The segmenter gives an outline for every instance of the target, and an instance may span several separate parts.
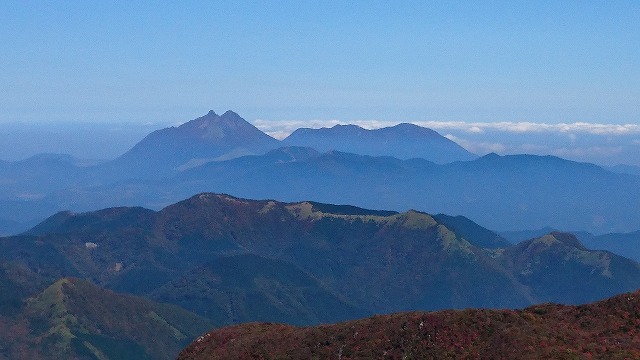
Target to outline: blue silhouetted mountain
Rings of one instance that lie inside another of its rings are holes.
[[[81,161],[69,155],[61,154],[38,154],[26,159],[17,161],[0,161],[0,234],[5,235],[14,234],[28,229],[43,220],[41,214],[60,210],[57,204],[48,203],[45,198],[50,194],[67,189],[89,186],[93,183],[86,178],[88,168]]]
[[[362,155],[383,156],[392,156],[400,159],[423,158],[439,164],[457,161],[466,161],[476,159],[476,155],[469,152],[456,143],[444,137],[435,131],[412,124],[402,123],[395,126],[372,130],[368,130],[355,125],[336,125],[331,128],[312,129],[308,128],[300,128],[295,131],[282,142],[288,145],[311,147],[321,152],[325,152],[334,150]]]
[[[69,155],[63,154],[38,154],[23,160],[10,162],[4,161],[0,162],[0,177],[2,185],[0,188],[0,197],[5,198],[14,198],[19,199],[22,195],[22,199],[42,197],[49,192],[66,188],[78,183],[86,168],[78,165],[79,160]]]
[[[612,233],[588,236],[589,234],[576,234],[581,241],[591,248],[611,251],[611,252],[625,256],[640,262],[640,230],[627,233]]]
[[[228,111],[220,116],[211,110],[208,114],[178,126],[158,130],[151,133],[127,152],[115,160],[104,165],[109,172],[123,172],[115,175],[121,178],[141,177],[146,178],[156,178],[170,175],[178,171],[202,164],[208,161],[226,159],[253,154],[262,154],[281,145],[280,142],[264,133],[232,111]]]

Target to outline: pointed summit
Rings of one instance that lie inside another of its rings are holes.
[[[234,119],[239,119],[244,120],[235,112],[231,110],[227,110],[221,117],[223,118]]]
[[[251,148],[260,148],[269,143],[268,147],[273,146],[277,146],[278,141],[264,133],[248,122],[235,112],[228,110],[221,116],[210,110],[207,114],[203,116],[185,123],[176,128],[169,128],[158,131],[168,133],[173,137],[194,140],[203,140],[212,145],[234,148],[240,146],[247,146]],[[255,153],[263,153],[267,151],[258,151]]]
[[[168,175],[192,166],[214,160],[221,157],[230,158],[253,154],[263,154],[280,146],[280,142],[261,131],[231,110],[227,111],[221,116],[211,110],[205,115],[185,123],[177,127],[171,127],[155,131],[147,136],[126,153],[112,162],[111,166],[126,167],[120,170],[130,174],[141,174],[145,177],[149,176]]]
[[[203,139],[217,143],[236,143],[249,144],[271,138],[234,112],[228,109],[221,117],[212,110],[203,116],[180,125],[177,129],[176,135],[181,137]]]

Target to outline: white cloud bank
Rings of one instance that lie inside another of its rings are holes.
[[[457,137],[451,134],[445,135],[445,137],[455,142],[467,150],[473,153],[483,155],[491,152],[500,154],[505,153],[508,149],[506,145],[501,143],[496,142],[472,141],[465,139]]]
[[[466,122],[451,122],[425,121],[423,122],[416,122],[417,125],[428,127],[435,129],[448,129],[466,131],[474,133],[478,133],[486,131],[493,131],[517,133],[542,133],[546,132],[580,134],[605,135],[627,135],[636,133],[640,133],[640,125],[634,124],[609,124],[587,123],[582,122],[550,124],[546,123],[522,122],[485,122],[481,123],[477,122],[472,123]]]
[[[612,136],[623,135],[640,134],[640,125],[634,124],[604,124],[580,122],[551,124],[547,123],[525,122],[474,122],[452,121],[411,121],[411,123],[439,131],[455,130],[478,134],[490,131],[522,134],[527,133],[560,133],[577,134],[608,135]],[[339,124],[354,124],[367,129],[374,129],[396,125],[398,122],[379,120],[359,120],[346,122],[338,120],[269,120],[257,119],[253,123],[256,127],[269,134],[280,139],[285,137],[296,129],[301,127],[314,128],[329,127]]]

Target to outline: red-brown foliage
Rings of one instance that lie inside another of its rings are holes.
[[[348,359],[480,359],[596,359],[640,359],[640,290],[592,304],[577,306],[565,306],[553,304],[538,305],[522,310],[474,310],[400,313],[317,327],[298,327],[265,323],[251,323],[213,331],[198,338],[180,354],[179,359],[323,359],[327,358]]]

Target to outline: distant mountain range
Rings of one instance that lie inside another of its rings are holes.
[[[549,227],[603,233],[636,231],[640,222],[640,212],[636,211],[640,198],[640,176],[614,173],[594,165],[569,161],[554,157],[525,155],[503,156],[492,154],[473,160],[459,146],[431,130],[407,124],[376,130],[367,130],[353,126],[339,126],[329,129],[300,129],[282,142],[268,136],[229,110],[221,116],[213,112],[179,126],[155,131],[118,159],[94,166],[80,166],[71,158],[51,155],[0,165],[0,234],[16,233],[61,210],[85,211],[114,206],[141,206],[158,209],[197,193],[205,191],[222,192],[249,198],[273,198],[286,201],[311,200],[330,203],[347,203],[370,208],[383,208],[402,211],[412,208],[433,213],[464,215],[488,227],[502,231]],[[442,154],[438,162],[458,160],[440,165],[425,159],[429,154]],[[384,156],[356,154],[334,150],[323,152],[331,148],[341,148]],[[309,141],[314,147],[281,146]]]
[[[305,201],[286,203],[269,200],[249,200],[221,194],[203,193],[157,211],[136,207],[111,208],[85,213],[60,212],[22,235],[0,238],[0,287],[0,341],[11,345],[0,348],[0,355],[22,354],[66,357],[78,355],[120,359],[124,356],[162,358],[174,356],[180,346],[208,327],[258,321],[306,325],[337,322],[382,313],[402,311],[476,307],[493,308],[516,308],[547,301],[575,304],[592,301],[640,288],[640,264],[609,252],[588,250],[573,235],[555,232],[514,245],[507,244],[500,236],[463,217],[435,216],[416,211],[397,212]],[[148,345],[160,340],[162,347]]]
[[[640,264],[611,252],[591,250],[574,235],[549,229],[578,229],[595,233],[636,231],[640,222],[640,175],[614,173],[592,164],[578,163],[549,156],[491,154],[476,159],[433,131],[406,124],[374,131],[348,126],[298,132],[282,143],[263,133],[230,110],[220,116],[213,112],[180,126],[153,132],[120,158],[99,164],[80,163],[66,155],[46,154],[18,162],[0,162],[0,231],[22,234],[0,238],[0,358],[171,358],[191,339],[209,328],[254,321],[309,325],[337,322],[382,313],[460,308],[518,308],[542,302],[585,303],[640,288]],[[516,244],[484,226],[502,230],[551,228]],[[616,252],[626,255],[636,242],[614,236],[601,241],[616,244]],[[596,237],[581,231],[578,235],[591,245]],[[287,142],[311,142],[297,147]]]
[[[274,198],[287,201],[307,199],[330,203],[348,203],[363,207],[391,209],[401,211],[412,208],[430,212],[466,216],[492,229],[513,230],[551,226],[562,229],[580,229],[598,233],[635,231],[640,223],[640,212],[635,211],[640,200],[640,177],[610,173],[595,165],[573,162],[557,158],[525,155],[501,156],[490,154],[474,161],[437,165],[422,159],[400,160],[389,157],[371,157],[338,152],[318,153],[308,148],[281,148],[259,156],[249,156],[221,162],[213,162],[182,172],[166,183],[130,182],[100,189],[106,202],[94,201],[102,206],[113,206],[116,198],[123,204],[136,204],[126,197],[137,196],[137,204],[152,204],[159,199],[175,200],[176,195],[185,197],[203,190],[212,190],[250,198]],[[61,192],[55,201],[74,200],[74,192]]]
[[[595,165],[572,162],[553,157],[488,155],[473,161],[438,165],[421,159],[401,160],[389,157],[372,157],[337,152],[319,153],[309,148],[281,148],[262,155],[246,156],[230,160],[211,162],[182,172],[170,178],[151,180],[124,180],[108,184],[82,187],[73,185],[28,199],[7,201],[0,211],[0,218],[17,221],[16,217],[29,219],[67,209],[82,211],[119,205],[142,206],[157,209],[199,192],[212,190],[250,198],[274,198],[287,201],[307,199],[330,203],[348,203],[363,207],[392,209],[399,211],[411,208],[454,215],[462,214],[490,228],[502,230],[516,230],[551,226],[557,229],[578,229],[595,233],[635,231],[640,223],[640,212],[636,211],[640,198],[640,177],[610,173]]]
[[[369,359],[385,358],[396,359],[632,359],[640,358],[640,334],[637,330],[640,323],[640,291],[621,295],[596,303],[572,307],[550,304],[534,306],[520,311],[498,310],[475,310],[402,313],[375,317],[332,325],[300,328],[279,324],[253,323],[234,326],[205,333],[180,353],[178,360],[231,358],[240,359],[262,358],[295,359],[328,358]]]
[[[101,187],[126,184],[135,181],[151,182],[151,186],[161,180],[171,182],[170,178],[186,170],[214,161],[223,161],[249,155],[260,155],[286,145],[262,132],[232,111],[219,115],[212,111],[205,115],[178,126],[154,131],[117,159],[100,163],[81,161],[65,154],[41,154],[25,160],[12,162],[0,161],[0,235],[16,233],[27,229],[54,212],[68,208],[73,210],[98,209],[98,206],[90,207],[101,195]],[[371,134],[360,140],[363,150],[378,141],[388,156],[400,151],[410,152],[409,143],[417,151],[416,155],[431,158],[432,153],[452,161],[469,159],[474,157],[456,144],[429,129],[405,124],[394,127],[371,131],[357,128]],[[153,194],[158,200],[151,203],[142,201],[140,193],[148,184],[135,185],[136,189],[127,189],[129,200],[121,204],[114,201],[107,206],[131,204],[160,208],[158,204],[165,205],[192,194],[174,194],[173,189],[167,194]],[[78,203],[71,201],[59,201],[55,198],[65,190],[83,198]],[[348,139],[341,137],[348,145],[357,146],[358,138]]]
[[[607,170],[618,173],[622,174],[639,175],[640,175],[640,166],[628,165],[618,165],[614,166],[606,167]]]

